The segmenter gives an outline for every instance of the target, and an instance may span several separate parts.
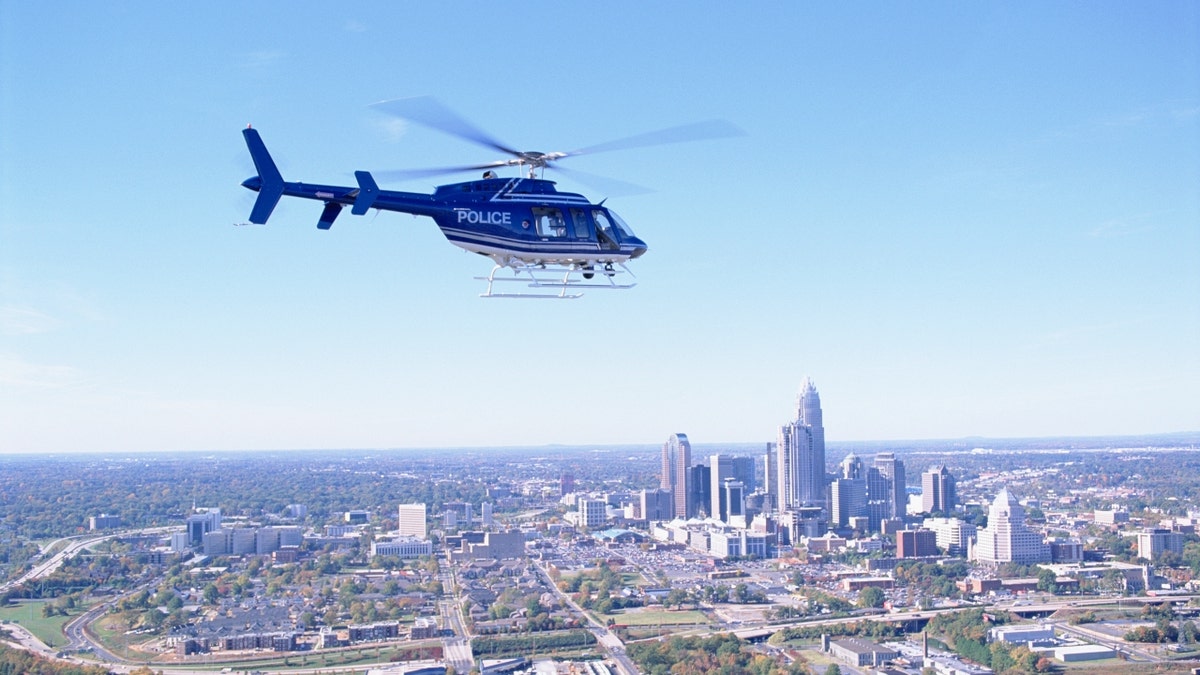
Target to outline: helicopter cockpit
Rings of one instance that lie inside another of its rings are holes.
[[[540,237],[548,239],[557,239],[564,238],[584,241],[593,239],[592,232],[595,232],[594,240],[605,250],[617,250],[621,242],[635,237],[628,225],[615,213],[605,208],[569,208],[565,217],[562,209],[555,207],[533,207],[531,210],[533,218],[533,230]]]

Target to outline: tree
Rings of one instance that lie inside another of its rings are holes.
[[[829,664],[825,671],[825,675],[841,675],[841,670],[839,664],[833,663]]]
[[[878,608],[882,607],[886,601],[886,595],[881,589],[874,587],[869,587],[861,590],[857,605],[862,608]]]
[[[1051,569],[1041,568],[1038,574],[1038,581],[1037,586],[1038,590],[1049,592],[1056,595],[1058,591],[1057,577],[1056,573]]]

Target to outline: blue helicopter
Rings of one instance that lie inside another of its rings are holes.
[[[374,108],[474,142],[511,156],[507,159],[475,165],[422,170],[381,172],[381,176],[398,179],[483,170],[482,179],[440,186],[431,194],[381,190],[370,171],[355,171],[356,186],[348,187],[284,181],[257,130],[248,126],[242,131],[258,175],[244,181],[242,185],[258,194],[249,219],[252,224],[265,224],[282,195],[320,201],[325,205],[316,227],[327,231],[347,205],[353,215],[365,215],[370,208],[431,217],[448,240],[459,248],[491,258],[495,264],[489,276],[476,278],[488,282],[482,297],[546,298],[572,299],[583,296],[579,289],[628,289],[636,285],[625,263],[643,255],[648,247],[615,212],[600,203],[594,204],[580,194],[558,191],[554,182],[540,176],[558,160],[577,155],[682,141],[738,135],[742,132],[726,122],[714,121],[667,129],[570,152],[518,151],[491,138],[428,96],[381,102]],[[496,285],[516,281],[533,291],[496,292]],[[524,175],[500,178],[494,169],[516,166]],[[508,268],[513,276],[497,274]]]

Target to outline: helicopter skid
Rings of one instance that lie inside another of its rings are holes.
[[[618,283],[616,277],[623,274],[634,275],[622,264],[618,263],[619,269],[611,267],[586,268],[579,265],[563,265],[546,263],[541,265],[513,264],[507,265],[497,264],[488,276],[475,279],[488,282],[486,292],[479,297],[496,298],[562,299],[576,299],[584,295],[576,289],[595,289],[622,290],[635,287],[637,283]],[[511,284],[515,282],[533,289],[557,289],[557,293],[540,291],[504,293],[494,291],[495,284]],[[496,276],[505,267],[513,269],[513,276]]]

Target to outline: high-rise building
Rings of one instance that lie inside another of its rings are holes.
[[[906,476],[903,462],[897,459],[893,453],[879,453],[875,456],[874,465],[887,482],[886,488],[887,492],[877,497],[885,504],[885,511],[884,518],[902,518],[906,515],[907,503]]]
[[[741,481],[731,478],[723,481],[721,491],[724,495],[721,501],[721,520],[730,526],[742,528],[747,527],[745,496],[745,488]]]
[[[579,520],[580,524],[590,530],[602,529],[607,519],[607,503],[601,500],[586,498],[579,500],[578,504]]]
[[[738,456],[732,458],[733,464],[733,477],[737,480],[743,483],[744,489],[747,494],[754,492],[758,485],[756,474],[756,463],[753,457]]]
[[[199,545],[203,544],[204,535],[221,529],[221,512],[219,508],[209,507],[194,508],[193,514],[188,516],[186,523],[189,542],[193,545]]]
[[[778,508],[782,511],[799,508],[804,505],[826,506],[825,485],[825,444],[821,405],[818,393],[811,379],[805,378],[797,400],[797,418],[780,428],[777,449]]]
[[[641,518],[651,522],[658,521],[670,520],[672,516],[672,502],[670,493],[661,489],[656,490],[642,490],[639,495]]]
[[[1154,561],[1164,553],[1171,552],[1182,555],[1184,539],[1183,534],[1163,528],[1147,528],[1136,534],[1137,542],[1138,558]]]
[[[971,540],[976,539],[978,533],[976,525],[955,518],[925,518],[922,526],[935,532],[937,546],[945,550],[948,555],[963,556],[967,553]]]
[[[728,509],[725,500],[726,495],[723,487],[726,480],[734,480],[734,457],[719,454],[709,456],[709,488],[708,492],[710,501],[708,510],[709,516],[727,523]]]
[[[412,503],[410,504],[400,504],[398,508],[398,534],[423,539],[428,536],[427,523],[427,509],[425,503]]]
[[[866,481],[861,479],[839,478],[832,482],[830,488],[831,494],[830,505],[831,509],[830,522],[838,527],[850,527],[850,518],[867,516]]]
[[[662,471],[661,488],[672,494],[672,518],[687,518],[694,514],[694,506],[689,499],[690,491],[689,470],[691,466],[691,448],[687,436],[681,433],[671,435],[663,446],[662,457]]]
[[[949,513],[953,510],[956,501],[955,480],[945,465],[936,465],[922,473],[922,510],[925,514],[938,512]]]
[[[687,472],[688,477],[689,493],[688,499],[689,509],[688,517],[709,517],[712,503],[711,492],[711,472],[710,467],[704,464],[697,464],[690,467]]]
[[[1000,563],[1011,562],[1026,564],[1051,561],[1050,551],[1041,534],[1028,528],[1025,522],[1025,513],[1015,496],[1005,488],[1000,491],[989,508],[987,526],[978,530],[974,556],[976,560],[986,563]]]
[[[925,529],[903,530],[898,532],[896,537],[897,545],[897,558],[931,557],[938,555],[937,542],[937,536],[935,532]]]
[[[773,512],[779,510],[779,503],[777,494],[779,486],[776,477],[778,466],[776,458],[776,443],[767,443],[765,455],[763,455],[763,486],[765,493],[764,509]]]

